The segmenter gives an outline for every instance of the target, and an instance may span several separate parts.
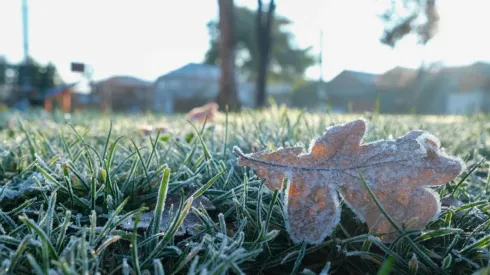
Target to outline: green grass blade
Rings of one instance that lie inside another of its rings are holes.
[[[377,275],[388,275],[390,274],[394,264],[395,260],[396,259],[392,256],[389,256],[383,263],[382,265],[378,271]]]
[[[153,226],[149,235],[154,235],[158,233],[160,229],[160,225],[161,219],[163,212],[165,209],[165,201],[166,201],[169,184],[170,176],[170,168],[165,168],[164,172],[158,192],[157,202],[155,210],[153,216],[153,222],[152,220]]]
[[[30,235],[26,235],[22,240],[18,246],[14,254],[11,258],[9,268],[8,266],[9,273],[14,274],[16,273],[14,272],[19,260],[22,256],[23,252],[24,252],[28,245],[31,240],[31,236]]]
[[[302,262],[306,252],[306,248],[307,244],[303,242],[300,249],[297,257],[295,263],[291,272],[292,275],[297,274],[298,271],[300,267],[301,263]]]
[[[204,154],[205,157],[207,161],[213,158],[209,150],[202,137],[202,136],[195,126],[189,120],[188,123],[192,126],[196,133],[201,144]]]
[[[34,221],[30,219],[25,216],[20,216],[19,219],[20,220],[24,223],[32,230],[33,230],[47,248],[48,250],[49,255],[56,260],[58,260],[58,255],[55,249],[48,236]]]
[[[62,251],[61,250],[66,233],[67,230],[69,225],[70,225],[70,221],[72,213],[69,209],[65,213],[65,218],[60,230],[57,240],[56,245],[56,250],[58,253]]]
[[[44,273],[41,267],[37,262],[35,258],[30,254],[27,254],[26,256],[29,263],[31,267],[34,274],[39,275],[44,275]]]
[[[104,143],[103,155],[102,153],[102,158],[105,159],[106,157],[107,150],[110,142],[110,138],[112,133],[113,123],[111,119],[110,122],[109,129],[105,144]]]

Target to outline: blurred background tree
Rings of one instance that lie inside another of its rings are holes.
[[[234,0],[218,0],[219,10],[219,19],[218,28],[221,35],[215,43],[220,46],[216,53],[221,57],[219,61],[221,69],[220,88],[218,96],[216,100],[220,109],[224,109],[226,105],[233,111],[237,111],[241,108],[236,89],[235,68],[235,27],[236,29],[235,20],[235,15]]]
[[[270,1],[267,12],[263,11],[263,4],[261,0],[258,0],[258,5],[256,18],[257,18],[256,22],[258,50],[259,57],[258,60],[256,90],[256,107],[264,107],[266,102],[266,88],[268,71],[269,67],[271,46],[272,46],[271,28],[273,21],[274,17],[275,5],[274,0]]]
[[[270,35],[271,41],[269,59],[269,68],[266,81],[285,81],[289,83],[294,83],[303,79],[305,71],[316,62],[316,58],[310,51],[311,47],[301,48],[295,46],[294,35],[286,27],[292,22],[284,17],[276,15],[270,22]],[[239,70],[248,76],[249,80],[253,81],[257,81],[259,74],[258,68],[263,56],[259,49],[258,20],[258,12],[244,7],[234,7],[234,13],[235,18],[234,23],[236,50],[236,64]],[[205,63],[215,65],[220,64],[220,37],[219,22],[213,20],[208,23],[208,28],[210,36],[210,47],[205,56]],[[272,14],[272,11],[265,12]]]
[[[19,86],[23,85],[25,80],[28,79],[32,89],[36,91],[42,95],[48,90],[60,84],[61,80],[58,74],[56,67],[52,63],[48,63],[47,65],[43,66],[30,57],[26,63],[23,62],[12,66],[15,70],[15,84]]]
[[[62,81],[54,64],[50,63],[43,65],[30,58],[26,62],[14,63],[9,62],[6,58],[0,56],[0,87],[8,83],[10,88],[5,87],[1,88],[11,90],[9,98],[10,103],[13,104],[28,97],[30,98],[32,104],[40,104],[46,91],[59,85]],[[23,85],[29,82],[29,87]]]
[[[439,20],[439,16],[436,5],[436,0],[392,0],[388,8],[379,16],[385,23],[385,29],[384,34],[381,39],[382,43],[390,46],[395,47],[397,43],[409,34],[413,34],[417,35],[420,44],[425,45],[436,35],[438,28]]]
[[[0,85],[2,85],[6,84],[7,80],[7,74],[8,64],[6,58],[2,56],[0,56]]]
[[[39,82],[37,84],[39,88],[39,90],[43,93],[47,90],[52,88],[60,84],[61,81],[56,68],[53,63],[48,63],[46,66],[41,68],[41,74]]]
[[[436,5],[436,0],[391,0],[389,7],[379,16],[385,22],[385,30],[381,40],[382,43],[394,48],[398,42],[409,35],[414,35],[418,38],[418,43],[424,46],[433,38],[435,37],[438,31],[440,17]],[[417,73],[416,79],[412,84],[412,98],[407,104],[407,108],[412,109],[416,113],[417,105],[421,105],[419,100],[430,76],[429,70],[435,64],[427,64],[423,58]]]

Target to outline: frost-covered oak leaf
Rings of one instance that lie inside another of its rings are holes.
[[[448,183],[460,174],[463,168],[462,160],[447,155],[440,151],[440,143],[437,138],[423,131],[412,131],[394,140],[382,140],[370,143],[362,143],[367,126],[365,120],[359,119],[348,123],[327,128],[323,136],[313,140],[308,151],[304,151],[302,147],[282,148],[272,152],[261,152],[245,155],[236,146],[234,150],[239,156],[238,165],[251,167],[260,179],[264,179],[267,187],[271,189],[281,188],[283,179],[287,178],[289,183],[286,189],[285,204],[286,227],[293,242],[321,243],[330,234],[340,220],[340,206],[338,194],[343,198],[345,202],[362,221],[366,222],[371,232],[384,233],[379,238],[388,242],[397,237],[396,231],[381,212],[363,184],[361,177],[365,180],[383,207],[400,228],[403,224],[408,228],[421,229],[430,221],[438,217],[441,208],[438,194],[427,187]]]

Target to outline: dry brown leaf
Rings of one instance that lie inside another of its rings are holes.
[[[464,168],[461,160],[447,155],[439,150],[440,143],[434,136],[422,131],[412,131],[395,140],[384,140],[362,144],[367,125],[365,120],[359,119],[348,123],[327,128],[323,136],[313,140],[309,150],[305,153],[302,147],[285,148],[269,153],[261,152],[245,155],[235,146],[234,150],[239,156],[238,165],[251,167],[270,189],[280,189],[284,178],[290,179],[286,190],[285,207],[286,227],[293,242],[320,243],[329,235],[340,220],[340,206],[337,192],[361,220],[366,222],[372,232],[388,234],[379,237],[384,241],[391,241],[397,236],[396,231],[381,212],[364,186],[360,176],[364,178],[386,211],[400,228],[404,222],[408,228],[422,228],[431,220],[437,218],[441,207],[438,194],[427,187],[444,184],[453,180]]]
[[[217,103],[212,102],[203,106],[192,109],[186,116],[188,120],[193,121],[198,121],[202,123],[203,122],[207,120],[209,122],[214,122],[216,116],[218,112],[219,107]]]

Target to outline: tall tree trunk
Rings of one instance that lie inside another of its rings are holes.
[[[234,4],[233,0],[218,0],[219,8],[220,47],[221,73],[219,94],[217,98],[217,102],[221,110],[224,110],[227,105],[231,111],[238,111],[240,107],[240,104],[238,100],[236,88],[235,73],[235,54],[234,50],[235,46],[234,31]]]
[[[272,41],[271,34],[271,27],[274,14],[275,6],[274,0],[270,0],[269,7],[267,14],[262,11],[262,1],[258,0],[257,23],[257,35],[259,58],[257,72],[258,70],[257,83],[256,101],[257,107],[264,107],[266,103],[266,88],[268,68],[269,67],[270,53]]]

